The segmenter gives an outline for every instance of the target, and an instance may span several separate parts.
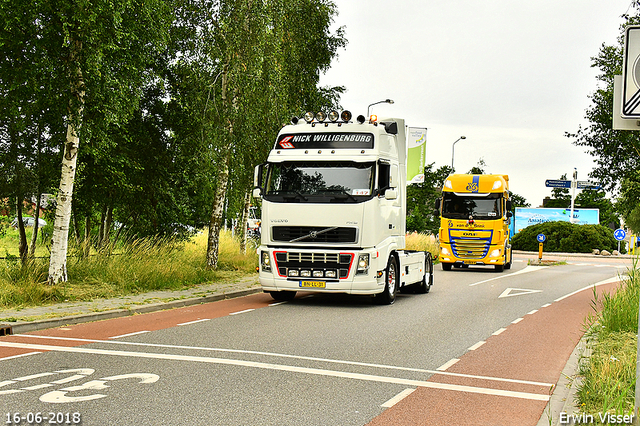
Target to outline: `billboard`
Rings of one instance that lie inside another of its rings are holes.
[[[407,146],[407,184],[418,183],[424,182],[424,168],[426,160],[426,138],[427,128],[415,128],[411,127],[408,129]]]
[[[522,229],[532,225],[545,222],[562,221],[570,222],[571,209],[567,208],[528,208],[516,207],[514,222],[514,233],[518,232]],[[580,224],[599,224],[599,209],[574,209],[574,215],[575,223]]]

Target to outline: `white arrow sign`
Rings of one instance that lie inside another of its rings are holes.
[[[501,298],[529,294],[541,292],[543,291],[541,290],[521,289],[513,288],[508,288],[498,297]]]

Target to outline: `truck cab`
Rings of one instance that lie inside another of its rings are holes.
[[[254,177],[254,196],[262,197],[261,242],[259,249],[259,279],[264,291],[269,293],[277,300],[291,300],[299,290],[367,295],[375,295],[383,303],[393,303],[398,288],[426,281],[425,288],[432,282],[432,261],[424,252],[417,254],[404,250],[406,219],[406,145],[404,119],[366,120],[362,115],[353,123],[350,111],[339,114],[307,114],[304,121],[296,118],[281,129],[265,164],[257,166]]]
[[[454,174],[446,178],[442,191],[442,196],[436,204],[440,218],[439,240],[440,250],[439,257],[443,270],[447,271],[454,267],[467,267],[471,265],[490,265],[500,272],[511,267],[512,260],[509,225],[512,217],[507,175],[486,175]]]

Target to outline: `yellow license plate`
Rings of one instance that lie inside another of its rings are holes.
[[[466,260],[462,262],[465,264],[467,264],[472,265],[476,263],[475,261]]]
[[[300,281],[298,285],[302,288],[325,288],[326,284],[325,282],[315,281]]]

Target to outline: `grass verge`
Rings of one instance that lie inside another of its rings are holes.
[[[44,305],[67,301],[85,301],[136,294],[157,290],[179,290],[206,283],[226,282],[254,274],[257,261],[254,250],[248,247],[246,255],[240,252],[239,245],[232,237],[230,232],[221,232],[218,270],[207,270],[205,257],[207,241],[206,232],[201,232],[187,242],[149,240],[145,239],[130,242],[122,246],[117,255],[97,255],[86,258],[69,258],[67,266],[69,281],[55,286],[47,286],[48,259],[34,259],[25,267],[15,260],[0,260],[0,309],[12,309]]]
[[[593,415],[596,425],[607,424],[601,422],[599,414],[609,413],[615,415],[632,414],[634,406],[638,323],[638,308],[640,292],[640,273],[636,258],[627,278],[621,282],[616,292],[612,294],[605,293],[599,298],[594,290],[593,312],[586,320],[587,334],[587,345],[590,355],[581,359],[578,375],[582,376],[582,381],[577,390],[577,401],[580,412]]]

